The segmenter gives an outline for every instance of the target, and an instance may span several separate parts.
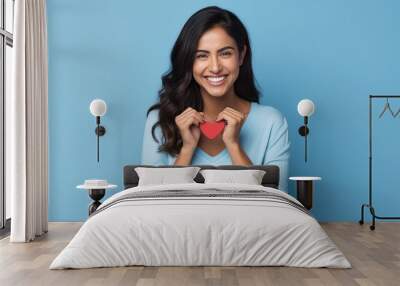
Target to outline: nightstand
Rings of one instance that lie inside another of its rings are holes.
[[[117,187],[117,185],[107,184],[109,183],[105,180],[85,180],[85,183],[82,185],[78,185],[77,188],[80,189],[84,189],[88,190],[89,197],[94,201],[89,205],[88,210],[89,216],[94,212],[97,210],[97,209],[101,204],[100,200],[103,198],[107,189],[112,189]]]
[[[313,182],[316,181],[321,180],[321,177],[289,177],[289,181],[290,180],[296,181],[297,185],[297,200],[299,201],[309,210],[312,208],[313,204]]]

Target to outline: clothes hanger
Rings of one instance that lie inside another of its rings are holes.
[[[395,119],[400,113],[400,107],[399,110],[395,113],[394,114]]]
[[[386,102],[383,110],[379,116],[380,119],[388,109],[394,119],[399,113],[400,111],[400,108],[398,112],[397,111],[395,116],[395,114],[392,110],[390,106],[388,98],[386,98]]]

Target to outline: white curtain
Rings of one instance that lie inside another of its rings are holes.
[[[48,231],[48,226],[48,82],[47,43],[46,6],[46,0],[16,0],[14,10],[14,51],[13,89],[10,98],[6,98],[9,107],[6,111],[6,180],[11,193],[11,242],[28,242]]]

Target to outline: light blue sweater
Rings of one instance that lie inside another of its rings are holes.
[[[242,148],[254,165],[277,165],[280,169],[280,179],[279,188],[287,192],[289,149],[290,145],[288,138],[288,128],[287,121],[277,109],[268,106],[264,106],[253,102],[248,116],[241,129],[240,136],[240,144]],[[146,122],[143,141],[142,154],[142,164],[157,165],[173,165],[176,158],[164,152],[158,152],[159,144],[154,141],[151,132],[152,127],[158,119],[158,110],[153,110],[149,115]],[[227,150],[225,149],[215,156],[209,155],[200,148],[197,148],[192,158],[192,165],[231,165],[232,161]],[[156,137],[161,142],[162,135],[160,127],[155,130]]]

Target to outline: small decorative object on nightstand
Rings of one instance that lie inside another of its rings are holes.
[[[297,199],[309,210],[312,208],[313,204],[313,181],[320,180],[321,180],[321,177],[290,177],[289,179],[297,182]]]
[[[89,217],[93,212],[97,211],[96,210],[101,204],[100,200],[104,197],[106,189],[112,189],[117,187],[117,185],[108,184],[107,180],[100,180],[95,179],[91,180],[85,180],[85,183],[82,185],[78,185],[77,188],[80,189],[88,189],[90,198],[94,200],[89,206]]]

